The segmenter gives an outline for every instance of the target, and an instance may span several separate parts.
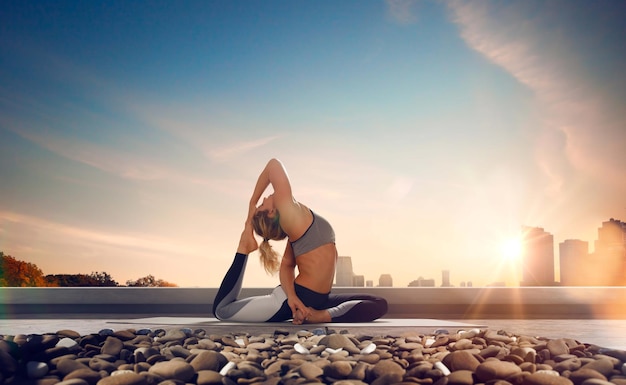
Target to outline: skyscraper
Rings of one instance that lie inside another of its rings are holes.
[[[351,257],[347,256],[339,256],[337,259],[335,279],[335,286],[353,287],[353,279],[354,275],[352,266]]]
[[[587,274],[589,261],[588,242],[580,240],[575,240],[569,239],[559,244],[560,279],[560,284],[564,286],[576,286],[589,284]]]
[[[523,273],[521,286],[555,286],[554,251],[554,244],[553,235],[538,227],[530,227],[522,226],[522,233],[523,242],[522,263]]]
[[[602,223],[602,227],[598,228],[598,238],[595,242],[594,252],[591,257],[593,266],[598,268],[591,272],[590,278],[591,284],[610,285],[626,285],[626,223],[612,218],[610,220]]]
[[[391,287],[393,286],[393,282],[392,277],[390,274],[381,274],[381,276],[379,278],[379,287]]]
[[[365,279],[364,275],[353,275],[353,286],[356,287],[364,287],[365,285]]]
[[[443,270],[442,273],[442,287],[451,287],[450,280],[450,271],[448,270]]]

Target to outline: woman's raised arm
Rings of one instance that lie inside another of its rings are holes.
[[[258,178],[251,198],[249,204],[248,221],[250,221],[255,212],[259,200],[266,189],[271,184],[274,190],[274,198],[278,204],[287,200],[287,199],[292,200],[292,194],[291,185],[286,171],[282,163],[278,159],[272,158],[268,162]]]

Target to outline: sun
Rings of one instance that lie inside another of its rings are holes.
[[[503,241],[501,245],[501,250],[500,248],[502,258],[507,260],[514,261],[521,257],[523,248],[521,239],[518,237],[512,237]]]

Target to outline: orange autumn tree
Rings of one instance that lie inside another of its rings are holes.
[[[46,280],[41,269],[32,263],[20,261],[9,255],[4,255],[4,253],[0,251],[0,287],[30,287],[47,286]]]

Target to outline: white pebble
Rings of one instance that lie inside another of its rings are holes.
[[[70,338],[66,338],[68,337],[60,339],[57,343],[56,346],[57,347],[61,347],[72,348],[78,345],[77,342]]]
[[[230,361],[219,371],[220,375],[225,376],[227,375],[230,370],[234,367],[235,367],[235,363],[231,361]]]
[[[435,341],[437,341],[433,338],[427,338],[426,342],[425,343],[425,347],[427,347],[427,348],[434,344]]]
[[[329,348],[327,348],[324,350],[330,354],[335,354],[340,352],[344,349],[340,348],[336,349]]]
[[[27,372],[27,376],[32,379],[38,379],[44,377],[48,372],[49,368],[47,364],[42,362],[31,361],[27,363],[26,368]]]
[[[553,376],[558,377],[560,376],[559,372],[554,370],[537,370],[536,373],[541,373]]]
[[[376,344],[372,343],[370,343],[359,352],[362,354],[369,354],[375,351],[376,347]]]
[[[245,347],[245,341],[243,339],[239,338],[235,339],[235,342],[241,347]]]
[[[305,347],[301,344],[300,343],[296,343],[294,346],[295,351],[301,354],[310,354],[310,351]]]
[[[134,371],[132,370],[116,370],[112,372],[111,372],[110,376],[114,376],[119,375],[130,373],[134,373]]]
[[[451,371],[440,361],[438,361],[433,365],[442,372],[444,376],[447,376],[451,374]]]

